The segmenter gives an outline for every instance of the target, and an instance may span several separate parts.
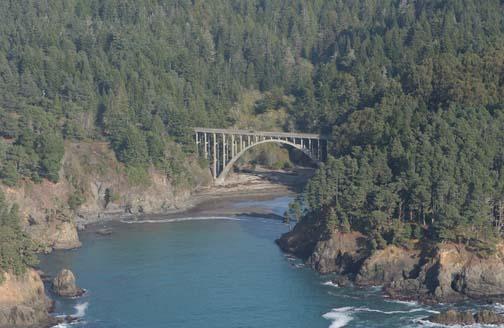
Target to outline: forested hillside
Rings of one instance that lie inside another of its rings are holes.
[[[12,0],[0,2],[0,136],[0,177],[5,184],[14,185],[22,178],[57,181],[65,140],[109,140],[119,160],[132,167],[145,168],[153,164],[173,177],[183,169],[182,154],[172,151],[171,141],[188,143],[188,126],[228,127],[238,123],[231,110],[247,91],[257,90],[266,96],[256,106],[257,114],[286,108],[283,129],[332,135],[331,158],[310,183],[303,198],[306,209],[303,219],[325,224],[329,230],[337,228],[361,230],[374,237],[378,247],[386,242],[399,243],[413,236],[478,243],[493,240],[501,233],[504,211],[504,6],[500,0],[389,0],[375,1],[333,0],[211,0],[134,1],[130,0]],[[292,212],[299,214],[299,204],[294,204]]]

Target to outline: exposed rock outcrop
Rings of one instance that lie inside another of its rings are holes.
[[[355,281],[358,285],[379,285],[409,278],[419,262],[420,252],[416,250],[410,250],[394,246],[390,246],[385,249],[376,251],[366,258],[358,270],[358,271]]]
[[[365,236],[357,232],[347,233],[335,232],[328,238],[322,239],[320,234],[309,233],[315,229],[307,224],[298,224],[294,230],[281,237],[277,242],[283,250],[305,258],[310,266],[322,274],[335,273],[346,276],[357,285],[383,285],[385,292],[395,299],[413,299],[425,302],[457,302],[465,299],[504,300],[504,244],[499,245],[495,254],[484,257],[460,244],[416,244],[408,248],[390,245],[380,250],[371,251]]]
[[[105,219],[131,215],[168,212],[183,206],[191,194],[191,186],[177,187],[167,175],[150,168],[143,182],[132,181],[123,164],[119,163],[107,142],[79,142],[66,144],[59,181],[55,183],[45,180],[38,183],[22,180],[16,188],[0,185],[8,201],[19,205],[22,226],[29,234],[47,253],[54,249],[69,249],[81,246],[77,231],[77,225],[82,229],[85,225]],[[191,160],[187,164],[191,171],[196,185],[210,184],[212,180],[209,170],[202,169]]]
[[[318,242],[312,255],[309,257],[308,262],[314,269],[323,274],[335,272],[341,274],[349,274],[357,272],[360,265],[368,255],[366,238],[358,232],[348,233],[335,232],[329,239]]]
[[[434,314],[434,315],[428,318],[429,321],[440,324],[445,325],[471,325],[476,323],[473,315],[471,311],[458,311],[452,309],[445,311],[438,314]]]
[[[504,317],[490,310],[482,310],[474,314],[470,310],[462,311],[458,311],[451,309],[432,316],[426,319],[434,323],[445,325],[471,325],[475,324],[488,325],[495,325],[504,324]]]
[[[84,290],[76,285],[76,280],[74,275],[71,271],[67,269],[62,269],[54,279],[52,283],[52,290],[58,295],[64,297],[76,297],[81,296],[84,292]]]
[[[48,311],[52,306],[52,302],[46,297],[43,283],[38,274],[35,270],[29,270],[23,275],[18,277],[4,272],[4,282],[0,284],[0,328],[37,328],[49,326],[56,321],[48,315]]]
[[[286,233],[280,238],[275,241],[284,252],[292,254],[300,258],[305,259],[312,255],[316,245],[321,237],[321,233],[320,228],[310,225],[300,224],[296,224],[293,230]]]

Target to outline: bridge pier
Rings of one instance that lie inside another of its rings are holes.
[[[227,174],[231,169],[234,163],[249,149],[259,144],[271,142],[288,145],[299,150],[305,154],[317,164],[327,159],[327,150],[328,138],[322,135],[316,134],[253,131],[243,130],[212,129],[204,128],[194,128],[195,134],[196,151],[199,157],[201,155],[211,163],[211,170],[214,181],[217,184],[223,183]]]

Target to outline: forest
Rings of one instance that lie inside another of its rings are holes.
[[[369,235],[377,247],[414,239],[463,242],[479,247],[491,247],[504,231],[504,3],[499,0],[478,1],[474,0],[310,0],[147,0],[8,0],[0,2],[0,179],[5,185],[15,186],[24,180],[57,182],[66,141],[95,140],[109,141],[119,161],[140,171],[154,165],[173,179],[184,171],[183,159],[192,154],[190,127],[231,127],[238,122],[231,109],[253,90],[265,95],[255,108],[257,114],[285,108],[287,112],[281,130],[320,133],[331,136],[330,159],[320,169],[291,207],[288,215],[301,220],[309,220],[325,226],[328,230],[359,230]],[[180,144],[185,152],[173,151],[175,144]]]

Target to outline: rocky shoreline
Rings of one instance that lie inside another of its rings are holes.
[[[250,175],[233,177],[227,186],[203,188],[196,192],[186,194],[177,200],[171,208],[159,207],[146,207],[140,212],[141,204],[134,209],[121,206],[109,206],[107,210],[96,207],[94,211],[79,210],[73,215],[69,212],[51,213],[59,216],[57,220],[50,219],[41,208],[46,203],[37,201],[35,205],[27,203],[25,199],[21,204],[21,209],[26,219],[26,228],[28,233],[47,246],[44,251],[49,252],[55,249],[72,249],[81,245],[78,235],[78,230],[91,229],[103,236],[107,236],[113,233],[113,229],[100,227],[108,222],[128,219],[133,220],[164,218],[175,218],[183,216],[212,215],[231,215],[243,213],[250,215],[264,215],[272,213],[252,207],[233,208],[232,203],[238,200],[251,200],[270,199],[284,195],[291,194],[298,184],[304,182],[308,177],[301,178],[293,184],[289,182],[282,184],[262,177]],[[20,277],[6,274],[6,281],[0,285],[0,328],[30,328],[51,327],[59,323],[76,321],[72,316],[58,318],[51,316],[53,303],[46,295],[42,277],[40,272],[30,269],[26,274]],[[82,295],[83,290],[75,286],[75,279],[72,274],[65,271],[53,280],[52,284],[55,294],[65,297],[72,297]],[[16,192],[12,190],[7,190],[12,200],[25,196],[25,192]],[[54,193],[53,197],[58,197],[58,193]]]
[[[350,282],[357,286],[383,286],[384,293],[391,298],[401,300],[412,300],[424,303],[455,303],[467,300],[486,302],[495,302],[504,300],[504,244],[499,245],[495,254],[485,257],[468,249],[465,245],[449,243],[443,244],[424,244],[417,242],[407,248],[390,245],[380,250],[372,250],[365,236],[358,232],[345,233],[337,232],[328,237],[324,236],[320,227],[302,223],[276,241],[284,252],[290,253],[306,261],[309,266],[321,274],[335,274],[339,283]]]

